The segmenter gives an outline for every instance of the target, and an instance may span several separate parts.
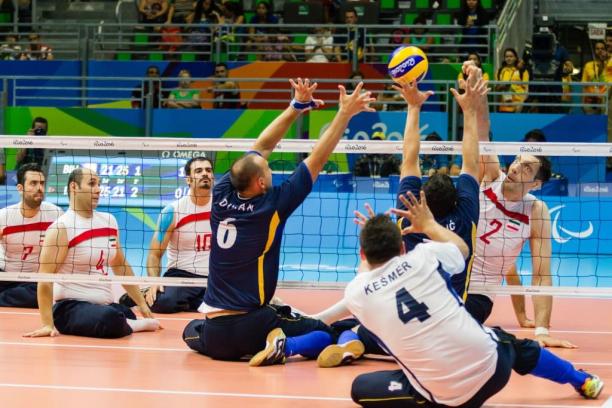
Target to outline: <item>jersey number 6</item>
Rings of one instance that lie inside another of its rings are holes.
[[[219,223],[217,234],[217,244],[220,248],[224,249],[228,249],[232,247],[235,243],[237,236],[237,230],[235,225],[230,223],[236,220],[233,218],[227,218]]]

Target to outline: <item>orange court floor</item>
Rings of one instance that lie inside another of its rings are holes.
[[[394,363],[384,358],[367,358],[348,366],[330,369],[319,369],[314,361],[293,357],[283,366],[250,368],[246,362],[221,362],[212,360],[189,350],[181,339],[182,329],[196,314],[158,315],[165,330],[153,333],[138,333],[124,339],[108,340],[68,336],[33,339],[23,338],[21,334],[39,327],[40,321],[36,310],[2,308],[0,312],[0,407],[90,408],[103,407],[233,407],[291,407],[355,407],[349,397],[352,379],[360,373],[397,368]],[[554,350],[561,356],[573,362],[577,367],[599,375],[607,384],[598,400],[584,400],[568,385],[560,385],[530,376],[513,375],[505,389],[488,401],[485,407],[523,408],[592,407],[612,408],[612,300],[596,299],[557,298],[554,305],[551,334],[574,342],[580,348],[573,350]],[[342,295],[339,290],[279,290],[280,296],[288,303],[309,313],[319,311],[336,301]],[[488,324],[502,327],[519,336],[530,336],[534,329],[520,329],[515,321],[509,296],[499,296]]]

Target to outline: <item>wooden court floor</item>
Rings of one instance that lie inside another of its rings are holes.
[[[350,390],[352,379],[358,374],[376,370],[395,369],[394,363],[383,359],[364,359],[351,366],[320,370],[313,361],[293,358],[284,366],[251,368],[245,363],[218,362],[189,351],[181,340],[182,329],[195,314],[159,316],[165,330],[154,333],[138,333],[124,339],[104,340],[65,336],[55,338],[27,339],[22,337],[23,333],[39,326],[38,311],[21,309],[0,309],[0,408],[29,407],[93,408],[98,407],[233,407],[335,407],[351,407]],[[561,386],[534,377],[513,375],[507,387],[487,403],[486,407],[546,408],[551,407],[612,407],[612,300],[555,299],[552,334],[568,339],[581,347],[575,350],[556,350],[558,354],[574,362],[577,367],[597,374],[607,383],[599,400],[587,401],[578,396],[569,385]],[[339,298],[340,292],[325,290],[283,290],[280,294],[284,300],[307,312],[319,311]],[[530,335],[532,330],[519,330],[513,316],[509,297],[499,297],[489,324],[502,326],[518,335]]]

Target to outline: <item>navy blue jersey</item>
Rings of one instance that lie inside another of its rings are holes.
[[[475,245],[476,232],[479,216],[479,184],[471,175],[461,174],[457,179],[456,185],[457,191],[457,207],[446,216],[440,219],[436,218],[438,223],[460,236],[465,242],[470,250],[466,263],[466,268],[461,274],[453,275],[451,279],[452,286],[458,295],[465,300],[473,256],[473,249]],[[404,196],[409,190],[418,198],[422,185],[421,178],[413,176],[403,177],[400,183],[399,194]],[[422,234],[408,234],[403,237],[407,252],[412,250],[417,244],[421,243],[426,236]],[[408,219],[401,218],[401,227],[405,228],[411,224]],[[403,203],[398,199],[397,204],[398,208],[405,209]]]
[[[268,193],[249,199],[240,198],[230,181],[229,172],[223,176],[213,189],[213,201],[210,220],[213,235],[210,258],[208,284],[204,299],[207,305],[222,309],[245,311],[254,310],[269,302],[276,290],[279,268],[280,245],[286,220],[303,201],[310,192],[313,186],[311,175],[305,164],[301,163],[292,175],[279,186],[274,186]]]

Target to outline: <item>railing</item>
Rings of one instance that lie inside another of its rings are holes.
[[[177,25],[112,24],[73,24],[41,23],[32,25],[16,24],[0,24],[0,31],[7,33],[20,33],[21,38],[15,45],[35,59],[42,59],[42,52],[35,49],[31,51],[33,43],[28,39],[27,32],[34,31],[40,35],[40,43],[52,47],[54,59],[73,60],[110,59],[168,59],[189,58],[194,60],[223,61],[261,60],[306,61],[311,54],[305,48],[305,39],[320,25],[277,24],[211,25],[207,24]],[[337,56],[356,67],[359,62],[386,62],[391,52],[406,41],[419,44],[433,62],[454,61],[465,56],[469,50],[477,50],[483,58],[492,61],[494,50],[492,42],[496,32],[496,26],[485,27],[480,35],[462,35],[462,27],[457,25],[432,25],[427,27],[410,25],[393,26],[385,25],[329,25],[324,27],[328,32],[327,37],[335,39],[328,53],[329,60],[334,61]],[[352,52],[345,46],[337,55],[334,48],[347,42],[338,43],[338,38],[352,38],[352,49],[362,48],[362,53]]]

